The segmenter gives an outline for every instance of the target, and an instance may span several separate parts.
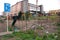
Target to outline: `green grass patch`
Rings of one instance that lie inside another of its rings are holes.
[[[60,23],[58,23],[56,24],[57,28],[57,32],[59,33],[57,33],[58,37],[57,40],[60,40]]]
[[[32,30],[27,30],[29,31],[23,31],[17,32],[13,32],[13,34],[6,35],[2,36],[2,38],[3,40],[7,40],[11,38],[15,38],[15,40],[56,40],[55,35],[51,34],[45,34],[42,36],[40,36]]]
[[[38,26],[37,29],[42,30],[44,30],[44,27],[42,26]]]
[[[42,16],[37,18],[40,20],[48,19],[47,18],[47,16]]]
[[[4,23],[4,21],[0,19],[0,22],[3,23]]]
[[[56,20],[57,16],[49,16],[48,18],[52,20]]]

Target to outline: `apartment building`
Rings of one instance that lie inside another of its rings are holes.
[[[24,12],[31,11],[29,12],[34,11],[36,11],[36,5],[29,3],[28,4],[28,0],[22,0],[24,1],[20,1],[15,4],[11,6],[11,13],[10,11],[9,15],[13,15],[14,17],[14,14],[17,14],[17,16],[19,11],[26,13]],[[40,11],[40,8],[38,4],[37,7],[37,11]],[[4,13],[4,12],[3,11],[3,13]]]

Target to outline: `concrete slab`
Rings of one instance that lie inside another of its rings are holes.
[[[1,36],[9,34],[12,34],[14,32],[1,32],[0,35]]]

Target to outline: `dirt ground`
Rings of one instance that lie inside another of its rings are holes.
[[[6,32],[7,28],[6,24],[7,25],[8,24],[4,23],[0,23],[0,32]]]

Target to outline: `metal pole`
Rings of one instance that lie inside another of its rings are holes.
[[[37,8],[38,0],[36,0],[36,15],[37,13]]]
[[[36,0],[36,16],[37,14],[36,19],[37,20],[38,15],[37,11],[38,5],[37,7],[38,1],[39,0]]]
[[[7,33],[8,31],[8,12],[6,12],[7,14]]]
[[[28,12],[25,13],[25,17],[26,27],[26,31],[27,29],[27,23],[28,19],[27,18]]]
[[[38,18],[37,8],[38,0],[36,0],[36,24],[37,22],[37,16]],[[35,30],[36,32],[36,27]]]

